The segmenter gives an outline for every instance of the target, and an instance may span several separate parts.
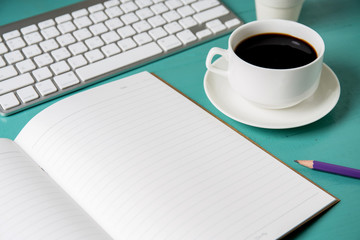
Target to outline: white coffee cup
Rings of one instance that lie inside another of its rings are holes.
[[[256,14],[258,20],[267,19],[282,19],[296,21],[298,20],[302,7],[304,0],[255,0]]]
[[[238,27],[229,37],[227,50],[216,47],[212,48],[209,52],[206,61],[206,65],[208,71],[225,76],[224,79],[228,79],[230,86],[245,99],[261,107],[272,109],[279,109],[293,106],[310,97],[316,90],[319,84],[322,67],[325,48],[323,40],[319,34],[310,28],[297,22],[277,19],[271,19],[251,22]],[[286,69],[276,69],[260,67],[247,62],[236,55],[234,51],[238,44],[249,37],[264,33],[280,33],[290,35],[303,40],[310,44],[316,52],[317,58],[313,61],[305,65],[299,67]],[[228,66],[226,70],[217,67],[211,62],[215,55],[220,55],[227,60]]]

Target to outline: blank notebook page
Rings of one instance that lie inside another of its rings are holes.
[[[8,139],[0,139],[0,239],[9,240],[37,240],[41,239],[74,240],[110,240],[110,237],[80,208],[59,187],[31,159],[27,158],[14,142]]]
[[[173,89],[149,73],[143,72],[72,96],[61,101],[48,108],[37,116],[25,127],[16,140],[39,164],[61,186],[115,239],[133,240],[138,239],[174,240],[181,239],[213,240],[224,239],[254,239],[260,236],[275,238],[281,236],[310,217],[326,208],[335,202],[335,198],[302,177],[272,156]]]

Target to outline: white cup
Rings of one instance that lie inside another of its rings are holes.
[[[229,37],[227,50],[215,47],[209,51],[206,61],[206,66],[210,72],[223,75],[224,79],[228,79],[231,87],[245,99],[261,107],[272,109],[279,109],[293,106],[310,97],[316,90],[319,84],[322,67],[325,48],[323,40],[319,34],[310,28],[297,22],[277,19],[271,19],[251,22],[238,27]],[[280,33],[290,35],[303,40],[310,44],[316,52],[318,58],[307,64],[299,67],[286,69],[276,69],[260,67],[247,62],[236,55],[234,51],[238,44],[249,37],[265,33]],[[217,67],[211,62],[215,55],[220,55],[227,60],[228,66],[226,70]]]
[[[298,20],[302,7],[304,0],[255,0],[256,14],[258,20],[269,19],[282,19],[296,21]]]

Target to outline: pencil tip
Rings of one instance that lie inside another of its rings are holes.
[[[313,168],[313,160],[293,160],[296,162],[301,165],[309,168]]]

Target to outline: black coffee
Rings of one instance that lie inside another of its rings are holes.
[[[235,52],[239,57],[247,62],[260,67],[278,69],[286,69],[299,67],[308,64],[317,58],[316,52],[312,46],[305,41],[286,34],[270,33],[266,33],[253,36],[239,43],[235,48]]]

